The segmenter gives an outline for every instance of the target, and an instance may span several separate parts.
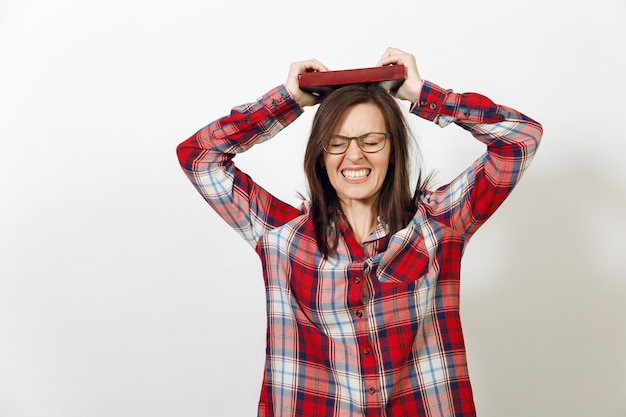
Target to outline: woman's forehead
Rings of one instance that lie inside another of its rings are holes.
[[[367,102],[354,105],[347,108],[338,119],[334,129],[335,133],[347,135],[355,135],[365,133],[371,131],[380,131],[385,129],[386,124],[382,111],[373,103]]]

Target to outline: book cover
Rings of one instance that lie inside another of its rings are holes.
[[[352,69],[321,72],[310,72],[299,74],[299,85],[302,90],[315,94],[320,95],[326,94],[339,87],[351,84],[370,83],[377,83],[387,90],[390,91],[399,87],[405,79],[404,66],[399,65],[388,66]]]

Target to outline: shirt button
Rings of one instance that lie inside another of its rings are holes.
[[[360,277],[356,277],[355,276],[354,281],[355,284],[359,284],[361,280]]]
[[[465,117],[469,117],[470,116],[470,112],[468,111],[466,111],[463,113]]]
[[[429,109],[435,110],[437,106],[436,103],[431,103],[429,107],[431,108]]]
[[[250,124],[251,122],[250,118],[246,118],[245,121],[246,124]]]
[[[427,105],[427,102],[426,101],[422,101],[418,104],[423,107]]]
[[[363,315],[362,310],[361,312],[360,310],[356,312],[356,314],[360,319]]]
[[[363,352],[365,355],[369,355],[371,351],[370,350],[369,348],[365,348]]]
[[[376,393],[376,389],[374,387],[370,387],[369,389],[369,393],[371,394],[375,394]]]

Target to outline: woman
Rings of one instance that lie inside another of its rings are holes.
[[[286,83],[268,92],[256,102],[234,108],[230,115],[211,123],[179,145],[178,156],[185,173],[207,201],[259,254],[263,267],[267,300],[267,338],[266,363],[258,416],[475,416],[459,313],[459,280],[461,256],[468,240],[505,199],[523,174],[538,146],[542,131],[540,124],[510,108],[498,105],[480,94],[458,94],[421,79],[413,55],[389,47],[377,65],[405,65],[406,79],[393,96],[376,86],[355,86],[338,89],[322,100],[313,122],[304,163],[312,200],[297,209],[273,197],[233,165],[233,156],[274,136],[302,113],[304,107],[317,104],[318,98],[299,89],[297,75],[306,71],[327,71],[325,66],[314,60],[292,63]],[[454,122],[487,146],[486,152],[451,183],[431,192],[419,183],[413,196],[409,187],[408,129],[396,99],[412,102],[410,112],[443,127]]]

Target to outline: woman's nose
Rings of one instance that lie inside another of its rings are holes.
[[[356,140],[351,140],[349,144],[348,148],[346,151],[346,156],[349,160],[353,161],[357,161],[363,157],[363,153],[359,147],[358,148],[358,144]]]

